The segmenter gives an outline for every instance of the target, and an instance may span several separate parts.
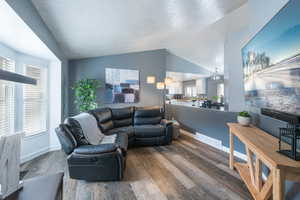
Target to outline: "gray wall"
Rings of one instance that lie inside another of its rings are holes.
[[[173,54],[169,52],[166,52],[166,70],[169,71],[174,72],[193,73],[205,74],[209,74],[209,71],[208,71],[204,68],[198,65],[188,61],[187,60]]]
[[[271,0],[272,3],[258,0],[253,0],[248,2],[250,11],[250,13],[254,13],[248,22],[249,26],[241,31],[233,33],[227,36],[225,43],[225,70],[224,68],[225,74],[226,91],[228,95],[226,95],[226,102],[228,103],[230,111],[234,111],[249,110],[252,114],[254,119],[253,122],[258,126],[273,135],[278,136],[278,128],[286,125],[284,123],[279,121],[265,116],[260,115],[260,108],[253,108],[245,106],[244,89],[241,48],[246,45],[248,41],[258,33],[265,24],[269,22],[272,18],[289,0]]]
[[[105,104],[104,92],[104,88],[99,89],[97,96],[98,96],[98,103],[103,106],[122,107],[132,105],[141,106],[162,105],[162,91],[156,89],[156,85],[146,84],[146,77],[152,75],[156,76],[158,81],[163,81],[166,71],[209,74],[209,72],[203,68],[184,59],[174,55],[164,49],[157,50],[133,53],[118,55],[106,56],[94,58],[89,58],[69,61],[69,103],[69,115],[73,115],[77,113],[76,107],[74,104],[74,98],[73,91],[70,89],[74,84],[77,81],[84,78],[94,78],[100,80],[104,86],[105,82],[105,77],[104,73],[106,67],[125,69],[136,69],[140,70],[140,84],[141,88],[140,101],[138,104]]]
[[[105,88],[100,88],[97,94],[98,99],[98,103],[103,106],[107,106],[118,107],[135,105],[137,106],[141,106],[162,105],[163,101],[162,91],[156,89],[156,85],[146,83],[146,77],[151,75],[156,76],[157,81],[163,81],[166,72],[165,68],[166,64],[166,60],[165,56],[166,52],[165,50],[155,50],[153,51],[148,51],[142,52],[117,55],[83,59],[77,60],[71,60],[69,63],[69,85],[73,86],[75,82],[81,79],[86,78],[92,78],[100,80],[104,87],[105,81],[105,68],[109,67],[111,68],[130,69],[134,69],[139,70],[140,74],[140,102],[136,104],[123,104],[103,105],[105,101],[104,96]],[[77,112],[76,106],[74,104],[74,97],[73,92],[70,88],[70,98],[69,105],[70,115],[76,114]]]
[[[175,119],[183,126],[183,128],[195,133],[197,132],[207,136],[221,141],[223,146],[229,147],[229,137],[227,123],[230,122],[236,122],[237,113],[233,112],[226,112],[210,109],[190,107],[189,106],[171,105],[167,105],[166,109],[167,111],[167,116],[170,120],[172,117]],[[244,145],[237,140],[235,140],[235,144],[236,150],[242,153],[245,153]]]
[[[209,78],[207,78],[206,81],[206,85],[207,97],[208,99],[212,99],[213,96],[217,96],[218,86],[218,84],[223,83],[224,83],[223,79],[221,80],[222,79],[215,81],[217,80],[213,80]]]

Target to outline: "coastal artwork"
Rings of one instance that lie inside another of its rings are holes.
[[[106,103],[135,103],[139,102],[140,89],[139,78],[139,71],[137,70],[120,69],[114,68],[106,68],[105,71],[105,98]]]
[[[244,77],[245,97],[247,106],[262,108],[263,107],[291,113],[300,114],[300,19],[300,0],[291,0],[242,50]]]

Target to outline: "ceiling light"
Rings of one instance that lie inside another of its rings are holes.
[[[150,84],[154,84],[156,80],[155,76],[147,76],[147,83]]]
[[[161,90],[165,89],[165,85],[164,82],[157,82],[156,86],[157,88],[157,89]]]
[[[214,71],[211,77],[211,79],[216,81],[221,79],[221,77],[219,73],[218,72],[218,67],[217,69],[216,67],[215,72]]]
[[[165,85],[169,85],[173,83],[173,78],[169,77],[166,77],[164,83],[165,81]]]

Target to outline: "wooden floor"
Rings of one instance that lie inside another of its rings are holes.
[[[90,183],[83,181],[79,181],[68,178],[68,174],[66,166],[66,156],[60,151],[49,153],[23,165],[21,169],[29,171],[24,178],[26,179],[32,177],[56,172],[64,170],[66,173],[64,180],[64,199],[69,200],[115,200],[119,199],[134,200],[149,200],[147,199],[155,200],[180,199],[209,200],[252,199],[246,187],[236,173],[228,169],[228,155],[197,141],[186,134],[182,134],[179,139],[168,146],[139,148],[130,149],[128,152],[127,163],[124,180],[120,182],[104,182]]]

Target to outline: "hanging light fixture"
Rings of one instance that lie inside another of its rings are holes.
[[[211,77],[211,79],[216,81],[221,79],[221,77],[219,73],[218,74],[218,69],[216,66],[215,73],[214,71]]]
[[[164,82],[157,82],[156,85],[157,89],[161,90],[165,89],[165,85]]]
[[[169,85],[173,83],[173,78],[169,77],[166,77],[164,83],[165,81],[165,85]]]

